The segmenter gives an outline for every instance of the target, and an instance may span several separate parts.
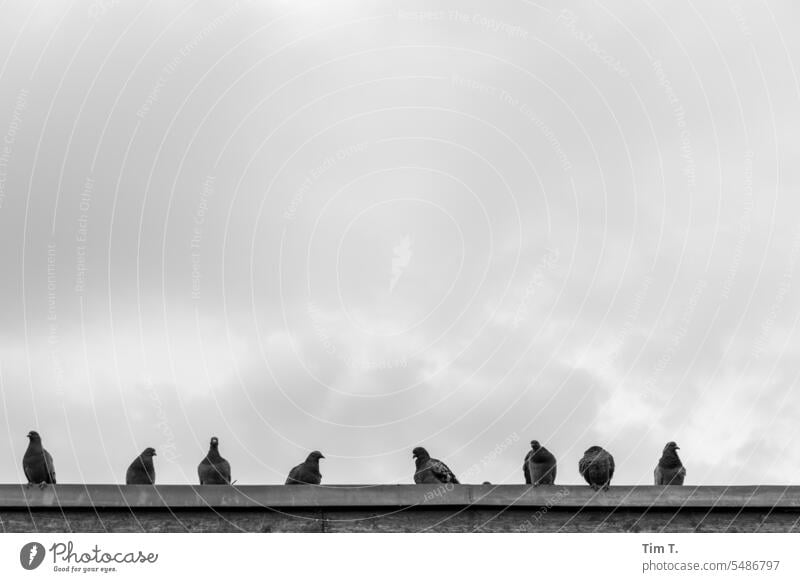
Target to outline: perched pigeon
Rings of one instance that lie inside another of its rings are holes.
[[[534,439],[531,443],[531,449],[526,455],[523,466],[526,484],[541,485],[550,485],[554,484],[557,469],[555,456]]]
[[[285,483],[286,485],[295,484],[306,484],[319,485],[321,482],[321,475],[319,467],[319,460],[325,458],[321,452],[317,451],[312,451],[307,457],[305,461],[291,469]]]
[[[412,454],[415,459],[416,469],[414,476],[414,480],[416,484],[423,484],[430,483],[434,484],[443,483],[448,483],[459,484],[459,482],[451,470],[442,462],[436,459],[431,458],[428,452],[423,447],[418,447],[413,450]]]
[[[609,488],[610,482],[613,476],[615,467],[612,455],[599,446],[593,446],[586,450],[583,457],[579,462],[579,472],[593,489],[596,490],[602,487],[605,491]]]
[[[231,470],[229,462],[223,458],[219,454],[217,437],[212,437],[210,441],[210,447],[208,453],[198,466],[198,472],[199,480],[201,485],[223,485],[231,483]]]
[[[22,461],[24,474],[28,481],[28,485],[37,484],[42,488],[47,484],[56,484],[56,475],[53,460],[48,451],[43,448],[40,435],[35,431],[30,431],[27,436],[30,440],[29,444]]]
[[[659,460],[654,472],[655,485],[683,485],[686,474],[686,470],[681,461],[676,451],[680,448],[676,443],[671,441],[667,443]]]
[[[150,485],[155,484],[155,472],[153,458],[156,454],[155,449],[148,447],[131,463],[126,472],[126,484],[131,485],[137,484]]]

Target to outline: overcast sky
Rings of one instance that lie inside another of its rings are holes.
[[[59,482],[121,482],[129,462],[146,446],[155,446],[158,482],[196,483],[196,467],[214,434],[239,483],[278,483],[313,448],[323,451],[323,483],[411,483],[414,446],[423,445],[466,482],[522,483],[521,460],[535,438],[559,458],[558,483],[579,483],[577,462],[585,449],[599,443],[616,456],[616,484],[648,484],[664,443],[678,441],[690,484],[799,483],[800,479],[800,146],[799,7],[787,1],[687,3],[559,2],[389,1],[173,2],[11,0],[0,7],[0,432],[0,482],[21,482],[27,431],[37,429],[55,460]]]

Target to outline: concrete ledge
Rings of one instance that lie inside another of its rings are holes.
[[[594,492],[587,486],[556,486],[535,488],[524,485],[384,485],[294,486],[272,485],[215,486],[160,485],[155,486],[93,485],[62,485],[42,488],[0,484],[0,531],[9,532],[448,532],[800,532],[800,487],[770,486],[696,487],[615,486],[606,492]]]
[[[39,488],[35,486],[0,485],[0,509],[152,509],[176,510],[183,509],[304,509],[346,508],[366,510],[371,508],[456,507],[582,509],[600,508],[731,509],[800,510],[800,486],[706,486],[702,487],[614,486],[608,491],[595,492],[586,486],[567,486],[533,487],[525,485],[378,485],[304,486],[263,485],[215,486],[160,485],[154,486],[100,485],[74,485],[67,484]]]

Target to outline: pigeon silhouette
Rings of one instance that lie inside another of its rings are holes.
[[[217,437],[212,437],[210,441],[210,447],[208,453],[198,466],[198,476],[201,485],[223,485],[231,483],[231,470],[229,462],[220,455],[218,450],[219,442]]]
[[[552,485],[555,481],[557,469],[556,459],[551,452],[534,439],[531,443],[531,449],[526,455],[523,466],[523,470],[526,484],[541,485]]]
[[[686,470],[681,461],[677,453],[679,448],[675,442],[671,441],[666,444],[654,472],[654,477],[655,485],[683,485],[686,474]]]
[[[411,452],[415,459],[416,469],[414,476],[414,482],[417,484],[431,484],[448,483],[459,484],[459,482],[451,470],[441,461],[431,458],[428,452],[422,447],[417,447]]]
[[[593,446],[586,450],[583,457],[579,462],[579,471],[589,485],[595,490],[601,489],[608,490],[610,482],[613,477],[615,467],[612,455],[599,446]]]
[[[48,484],[56,484],[56,476],[53,459],[49,452],[43,448],[40,435],[35,431],[30,431],[27,436],[29,439],[29,444],[22,461],[24,474],[28,481],[28,485],[37,484],[42,487]]]
[[[312,451],[307,457],[304,462],[292,468],[285,482],[286,485],[297,484],[305,484],[320,485],[322,476],[320,472],[319,463],[320,459],[326,458],[320,451]]]
[[[140,484],[147,485],[151,485],[155,483],[155,472],[153,458],[156,454],[155,449],[148,447],[131,463],[126,472],[126,484],[131,485],[136,485]]]

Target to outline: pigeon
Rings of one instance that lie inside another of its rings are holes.
[[[155,482],[155,472],[153,458],[156,454],[155,449],[148,447],[131,463],[126,472],[126,484],[131,485],[153,485]]]
[[[586,450],[583,457],[579,462],[579,472],[593,489],[597,490],[602,487],[603,490],[608,490],[611,480],[613,476],[615,467],[612,455],[599,446],[593,446]]]
[[[292,468],[285,482],[286,485],[295,484],[306,484],[319,485],[321,482],[321,475],[319,467],[319,460],[325,458],[321,452],[317,451],[312,451],[307,457],[304,462]]]
[[[53,459],[49,452],[43,448],[40,435],[35,431],[30,431],[27,436],[30,440],[29,444],[22,461],[24,474],[28,481],[28,485],[37,484],[41,487],[51,484],[56,484],[56,476]]]
[[[212,437],[210,441],[210,447],[208,453],[198,466],[198,472],[199,480],[201,485],[223,485],[231,483],[231,470],[229,462],[220,456],[218,449],[219,443],[217,437]]]
[[[416,469],[414,476],[414,480],[416,484],[431,484],[448,483],[459,484],[459,482],[451,470],[442,461],[431,458],[428,452],[423,447],[417,447],[413,450],[412,454],[415,459]]]
[[[555,456],[534,439],[531,443],[531,449],[526,455],[523,466],[526,484],[541,485],[550,485],[554,484],[557,469]]]
[[[676,451],[680,449],[675,442],[672,441],[667,443],[655,469],[654,474],[655,485],[683,485],[686,474],[686,470],[681,461]]]

